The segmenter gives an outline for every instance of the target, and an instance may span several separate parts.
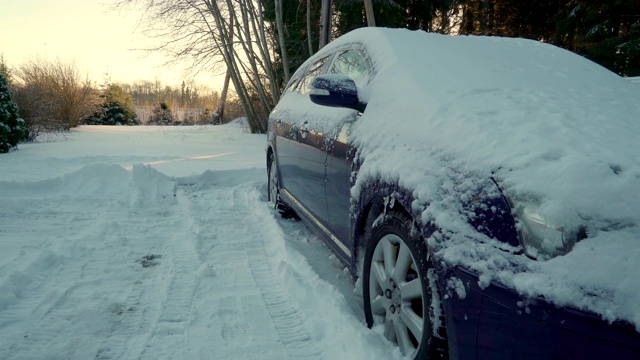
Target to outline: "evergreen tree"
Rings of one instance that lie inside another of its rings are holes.
[[[19,141],[24,140],[25,130],[24,121],[18,117],[18,110],[17,106],[13,100],[5,76],[0,73],[0,153],[6,153],[11,149],[16,147]]]
[[[108,84],[105,91],[101,96],[105,101],[99,105],[95,111],[84,120],[84,124],[95,125],[138,125],[137,116],[133,108],[133,103],[131,95],[125,92],[120,85],[114,84]]]
[[[174,117],[170,109],[166,103],[162,102],[159,106],[153,109],[152,114],[149,120],[148,124],[163,125],[174,125],[175,121]]]
[[[450,2],[459,8],[460,23],[458,33],[468,35],[483,35],[527,38],[551,43],[577,53],[621,75],[628,76],[640,76],[640,3],[636,0],[541,0],[537,1],[523,0],[454,0]]]
[[[640,2],[633,0],[608,1],[604,0],[581,0],[579,1],[568,1],[565,7],[556,15],[557,27],[554,40],[556,44],[586,57],[621,75],[632,76],[640,76]]]
[[[4,56],[4,54],[0,54],[0,75],[4,76],[7,83],[11,83],[11,73],[9,68],[5,61]]]

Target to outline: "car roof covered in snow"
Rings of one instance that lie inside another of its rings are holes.
[[[364,44],[369,53],[376,72],[371,82],[359,89],[360,97],[368,103],[365,113],[353,128],[353,141],[364,161],[352,193],[356,197],[361,187],[374,180],[394,183],[413,192],[424,221],[434,221],[453,238],[448,247],[439,250],[440,255],[452,262],[468,264],[485,279],[496,279],[530,296],[542,296],[559,304],[591,310],[610,320],[621,318],[631,321],[640,329],[640,211],[640,102],[636,85],[585,58],[554,46],[530,40],[490,37],[450,36],[398,29],[365,28],[350,32],[322,49],[322,54],[350,43]],[[569,254],[544,262],[528,261],[521,256],[510,257],[479,245],[471,251],[467,242],[454,239],[474,237],[472,230],[465,227],[461,210],[459,219],[450,214],[459,207],[460,193],[478,187],[485,178],[494,178],[514,203],[535,207],[542,217],[553,221],[554,226],[571,228],[586,227],[589,237],[577,244]]]

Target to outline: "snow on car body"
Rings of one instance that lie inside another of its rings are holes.
[[[561,49],[529,40],[480,37],[455,37],[391,29],[360,29],[341,37],[314,55],[295,73],[271,116],[267,156],[271,199],[292,209],[318,231],[355,276],[363,279],[365,311],[369,325],[382,324],[389,339],[398,342],[403,353],[414,357],[447,352],[453,357],[510,358],[598,358],[608,353],[630,358],[640,354],[640,210],[640,102],[635,85],[581,57]],[[405,288],[421,283],[418,299]],[[378,264],[386,270],[376,274]]]

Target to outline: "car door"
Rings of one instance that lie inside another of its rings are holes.
[[[299,82],[283,96],[272,116],[278,129],[278,134],[276,138],[277,154],[280,172],[280,189],[282,194],[292,200],[305,218],[326,222],[328,216],[327,211],[324,179],[325,173],[326,154],[322,148],[324,136],[323,123],[327,122],[327,117],[318,106],[311,102],[308,95],[308,87],[312,79],[316,76],[325,72],[332,55],[327,55],[315,61],[301,71]]]
[[[347,109],[329,108],[315,104],[308,98],[309,86],[315,77],[325,73],[332,57],[330,55],[322,59],[322,64],[316,62],[309,70],[300,83],[300,93],[305,96],[304,108],[300,108],[296,115],[299,116],[298,138],[298,156],[296,160],[300,170],[297,187],[293,194],[318,222],[317,227],[326,232],[329,218],[326,197],[327,140],[335,130],[336,126],[350,113]]]
[[[350,141],[351,128],[361,115],[352,110],[352,116],[343,120],[338,126],[338,130],[329,141],[326,176],[326,191],[329,220],[328,225],[331,230],[343,243],[349,249],[353,248],[351,236],[352,232],[351,225],[351,196],[350,191],[351,187],[352,167],[355,150]],[[328,73],[342,74],[351,77],[359,88],[363,88],[368,84],[373,73],[373,68],[365,50],[356,45],[338,52],[329,69]]]
[[[351,248],[351,236],[350,197],[351,180],[353,157],[355,152],[349,141],[349,136],[353,121],[347,121],[340,126],[340,130],[336,136],[332,138],[329,146],[326,175],[326,191],[329,220],[328,226],[335,235],[344,245],[347,249]]]
[[[288,191],[295,181],[298,166],[297,162],[298,144],[298,130],[296,125],[291,116],[291,108],[290,103],[294,103],[299,100],[300,95],[297,93],[296,88],[301,77],[301,74],[294,74],[294,76],[283,93],[280,102],[270,115],[270,120],[269,124],[274,127],[273,131],[277,150],[275,153],[279,176],[279,186],[284,191]]]

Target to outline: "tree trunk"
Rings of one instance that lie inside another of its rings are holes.
[[[309,54],[310,58],[314,54],[312,41],[312,37],[311,16],[311,0],[307,0],[306,4],[307,10],[306,8],[307,14],[306,12],[307,30],[307,39],[309,51]]]
[[[290,78],[289,67],[287,52],[284,34],[284,28],[282,10],[282,0],[275,0],[275,12],[279,43],[281,50],[281,54],[284,73],[284,82],[287,84]]]
[[[278,102],[281,94],[278,83],[279,84],[271,58],[270,51],[264,26],[265,23],[261,6],[254,7],[253,2],[249,2],[254,16],[258,20],[253,22],[254,32],[260,34],[259,38],[260,42],[258,44],[260,50],[261,56],[264,60],[264,67],[268,80],[272,98],[274,104]]]
[[[331,16],[332,0],[322,0],[322,10],[321,25],[320,44],[319,48],[321,49],[323,47],[330,41],[331,35]]]
[[[230,69],[227,69],[222,90],[220,97],[218,108],[216,112],[213,116],[213,124],[222,124],[224,121],[224,110],[228,92],[229,84],[231,76]]]
[[[238,34],[240,38],[240,42],[245,50],[245,53],[254,55],[247,58],[251,68],[251,71],[244,71],[248,74],[253,74],[253,82],[255,90],[259,97],[262,106],[264,110],[263,113],[268,112],[273,106],[272,102],[269,98],[264,89],[261,78],[262,71],[258,69],[258,61],[253,46],[254,42],[252,38],[251,27],[252,29],[251,23],[253,23],[255,19],[249,16],[251,14],[247,6],[241,6],[241,13],[243,24],[242,28],[240,25],[240,21],[237,21]],[[242,35],[243,31],[244,29],[244,39]],[[256,45],[260,43],[255,40]],[[230,5],[230,0],[228,0],[228,1]]]
[[[216,23],[217,28],[220,32],[220,39],[223,43],[218,43],[217,39],[214,37],[217,46],[222,50],[223,56],[230,72],[233,83],[245,114],[246,115],[252,132],[260,132],[264,129],[256,115],[254,110],[251,106],[248,93],[246,87],[242,81],[238,65],[236,59],[233,47],[233,38],[227,28],[221,12],[216,1],[207,1],[207,6]]]
[[[375,22],[375,18],[373,9],[372,0],[364,0],[365,9],[367,21],[367,23],[369,27],[374,27],[376,26]]]
[[[217,124],[222,124],[224,121],[224,113],[225,103],[227,98],[229,83],[231,76],[231,68],[227,67],[227,69],[220,98],[220,100],[217,112],[217,119],[214,119],[214,125],[217,120]],[[233,38],[233,31],[234,33],[233,24],[233,18],[231,16],[229,26],[229,33],[231,38]]]

